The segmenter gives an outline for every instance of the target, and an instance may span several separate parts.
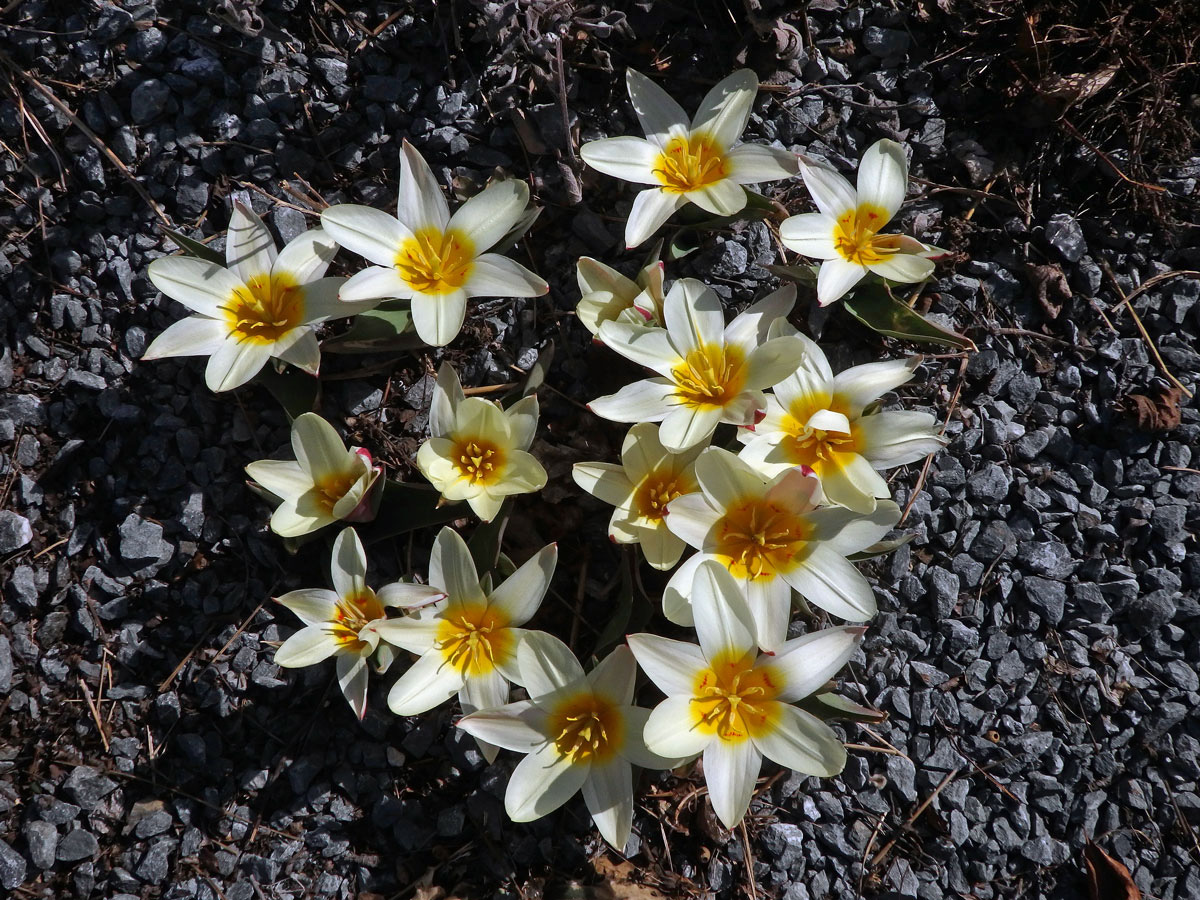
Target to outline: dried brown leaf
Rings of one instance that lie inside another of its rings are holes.
[[[1089,890],[1091,900],[1141,900],[1142,895],[1133,880],[1127,867],[1107,854],[1096,844],[1088,838],[1084,850],[1084,859],[1087,871]]]
[[[1158,432],[1167,432],[1177,427],[1181,421],[1180,401],[1184,393],[1179,387],[1175,386],[1161,391],[1156,399],[1142,394],[1131,394],[1126,396],[1126,409],[1136,420],[1138,427],[1145,431]]]
[[[593,861],[593,866],[598,875],[603,879],[604,892],[596,896],[610,897],[614,900],[667,900],[667,896],[654,888],[637,880],[637,870],[628,860],[615,863],[603,856]]]
[[[1049,318],[1056,319],[1062,311],[1063,305],[1059,300],[1067,300],[1073,295],[1062,268],[1056,265],[1030,265],[1026,267],[1027,273],[1032,280],[1039,303]],[[1052,292],[1057,300],[1050,297]]]

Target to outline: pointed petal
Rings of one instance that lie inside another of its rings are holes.
[[[344,654],[337,657],[336,667],[339,686],[357,717],[361,720],[365,716],[369,678],[369,670],[365,659],[357,654]]]
[[[489,184],[483,191],[468,199],[454,214],[449,221],[449,230],[455,230],[465,235],[475,247],[477,253],[488,251],[502,239],[521,218],[529,201],[529,188],[524,182],[516,179],[505,179]]]
[[[532,700],[562,689],[570,687],[583,688],[585,683],[584,671],[574,654],[562,641],[550,634],[539,631],[529,631],[517,649],[517,663],[521,678],[520,682]]]
[[[588,410],[603,418],[620,422],[661,421],[674,406],[675,386],[664,378],[654,378],[625,385],[616,393],[595,399],[588,404]]]
[[[802,774],[829,777],[839,774],[844,768],[847,754],[845,748],[829,726],[811,714],[790,706],[782,705],[782,717],[776,729],[754,738],[754,743],[766,757],[779,764]]]
[[[823,260],[837,258],[839,254],[834,242],[834,232],[836,220],[821,213],[808,213],[789,217],[780,224],[780,239],[786,248],[807,257]]]
[[[446,294],[434,296],[414,292],[411,301],[411,314],[414,327],[420,339],[433,346],[444,346],[452,341],[460,332],[465,318],[467,295],[465,291],[460,289]]]
[[[877,613],[877,603],[871,586],[853,565],[835,551],[821,544],[813,544],[802,564],[783,574],[787,582],[813,604],[840,618],[852,622],[869,620]]]
[[[412,231],[394,217],[370,207],[351,204],[343,204],[327,208],[321,215],[322,227],[338,244],[379,266],[392,267],[403,244],[413,238]]]
[[[438,371],[436,386],[430,406],[430,429],[432,434],[439,437],[447,435],[455,429],[457,410],[465,397],[459,377],[453,366],[444,361]]]
[[[674,212],[688,201],[682,194],[670,193],[657,188],[649,188],[640,192],[635,198],[627,219],[625,234],[626,247],[631,249],[640,245],[650,238],[670,217]]]
[[[226,241],[226,266],[245,283],[256,277],[260,278],[270,274],[277,255],[273,238],[263,222],[251,209],[242,203],[234,201]]]
[[[508,703],[510,692],[510,682],[498,671],[494,670],[484,675],[479,675],[466,678],[463,687],[459,693],[460,705],[466,715],[481,711],[492,710],[502,707]]]
[[[846,508],[860,514],[869,514],[875,511],[878,499],[890,496],[887,484],[866,459],[857,453],[830,453],[827,460],[822,461],[819,472],[822,492],[826,501]]]
[[[245,470],[249,478],[267,490],[282,498],[287,497],[296,497],[313,488],[313,480],[301,468],[297,462],[289,460],[261,460],[246,465]]]
[[[531,395],[521,399],[503,412],[509,425],[512,444],[516,449],[528,450],[532,443],[535,436],[540,412],[536,395]]]
[[[784,149],[758,144],[741,144],[731,149],[725,156],[730,172],[729,177],[738,184],[754,184],[790,178],[798,174],[799,168],[797,155]]]
[[[616,506],[624,504],[633,495],[634,487],[622,466],[609,463],[595,462],[575,463],[572,470],[573,479],[579,487],[606,503]]]
[[[660,770],[673,769],[682,763],[685,758],[663,756],[648,749],[645,742],[645,733],[651,711],[640,707],[623,706],[620,711],[626,722],[626,735],[624,745],[621,749],[621,755],[634,765],[651,770]],[[691,723],[687,722],[687,727],[691,728]],[[699,753],[702,747],[694,752]],[[691,698],[685,698],[689,703]]]
[[[622,465],[631,485],[639,483],[646,477],[668,463],[671,455],[662,445],[658,435],[658,426],[648,422],[640,422],[633,425],[627,433],[622,443],[621,452]]]
[[[716,815],[726,827],[732,829],[744,816],[751,801],[762,761],[761,753],[750,740],[730,742],[718,739],[711,741],[704,751],[704,771],[711,804]]]
[[[858,202],[856,191],[845,178],[826,162],[802,156],[799,159],[800,172],[812,198],[821,213],[836,220],[848,211],[857,210]]]
[[[548,743],[523,759],[513,771],[505,796],[505,807],[510,819],[515,822],[533,821],[557,809],[579,790],[587,776],[589,767],[585,765],[572,765],[567,757],[560,756],[553,743]]]
[[[890,410],[857,419],[862,454],[877,468],[886,469],[917,461],[923,457],[944,447],[947,439],[938,435],[936,419],[927,413],[913,411]]]
[[[302,413],[292,423],[291,442],[294,453],[302,470],[318,481],[331,475],[344,473],[353,461],[349,459],[349,452],[341,438],[331,425],[317,413]]]
[[[816,529],[815,539],[841,556],[858,552],[881,540],[898,522],[900,514],[898,506],[890,500],[879,500],[873,510],[867,515],[834,508],[824,508],[810,512],[806,515]]]
[[[828,409],[820,409],[810,416],[805,424],[810,428],[849,435],[851,430],[849,420],[845,414]]]
[[[242,386],[253,378],[270,359],[273,345],[250,342],[239,342],[232,337],[228,337],[210,357],[205,372],[206,383],[210,390],[217,392],[229,390]]]
[[[692,278],[681,278],[674,283],[665,300],[664,312],[667,330],[678,356],[686,357],[690,352],[708,346],[722,344],[725,325],[723,306],[718,295],[699,280]]]
[[[729,150],[740,137],[745,129],[758,89],[758,78],[751,69],[740,69],[727,76],[715,85],[702,100],[692,123],[692,132],[703,132],[712,137],[723,150]]]
[[[748,356],[771,337],[771,327],[782,317],[786,317],[793,309],[796,298],[796,285],[787,285],[762,298],[734,318],[724,330],[724,338],[727,345],[735,344],[741,347],[744,353]]]
[[[741,581],[740,586],[744,592],[751,619],[755,627],[755,639],[759,647],[766,653],[773,653],[786,639],[788,625],[791,615],[791,605],[792,589],[780,576]]]
[[[358,272],[343,283],[339,290],[338,296],[340,301],[348,305],[362,303],[366,301],[390,299],[410,299],[413,295],[413,288],[401,278],[399,272],[392,266],[372,266]]]
[[[442,528],[435,540],[430,562],[429,583],[446,591],[452,603],[473,606],[483,606],[488,602],[480,587],[478,573],[466,542],[457,532],[448,526]]]
[[[587,807],[602,837],[618,852],[623,850],[631,832],[634,807],[632,771],[630,764],[624,758],[616,757],[605,765],[593,764],[582,786],[582,793]]]
[[[721,517],[722,513],[700,493],[691,493],[676,498],[668,504],[666,516],[663,520],[670,532],[694,548],[701,548],[713,526]]]
[[[603,291],[609,292],[629,303],[642,291],[638,284],[611,267],[591,257],[580,257],[576,265],[577,282],[582,295]]]
[[[661,87],[644,75],[631,68],[627,72],[626,81],[631,102],[647,139],[659,148],[663,147],[671,136],[683,134],[687,132],[689,121],[687,114]]]
[[[558,557],[557,544],[548,544],[523,564],[493,591],[489,599],[490,606],[503,612],[511,625],[523,625],[531,618],[540,605],[553,577]]]
[[[627,635],[627,642],[640,667],[662,692],[668,696],[679,695],[692,696],[698,674],[707,668],[708,664],[701,649],[695,644],[683,642],[647,633]],[[673,753],[665,753],[669,756],[682,755]]]
[[[311,375],[316,375],[320,368],[320,348],[315,332],[310,328],[302,327],[296,329],[288,336],[293,339],[286,343],[282,341],[275,346],[273,355]]]
[[[349,317],[372,308],[378,304],[377,298],[352,303],[341,299],[340,293],[348,280],[340,277],[318,278],[303,286],[302,293],[304,308],[304,320],[306,324],[313,324],[337,318]]]
[[[727,408],[712,406],[693,407],[689,406],[677,406],[662,417],[659,434],[664,447],[672,452],[681,453],[709,440],[719,423],[733,419],[733,403]]]
[[[333,517],[317,509],[315,503],[310,502],[312,492],[307,492],[297,499],[287,498],[275,509],[270,520],[270,527],[273,532],[282,537],[296,537],[313,532],[334,521]]]
[[[495,253],[484,253],[473,262],[468,280],[462,286],[469,297],[503,297],[524,298],[544,295],[549,289],[546,282],[528,269],[513,260]]]
[[[736,658],[755,653],[758,644],[755,625],[737,582],[725,568],[715,561],[707,561],[698,567],[692,589],[691,600],[699,644],[706,658],[711,660],[720,655],[731,654]]]
[[[696,727],[696,721],[692,711],[692,688],[689,684],[688,692],[669,696],[651,711],[645,723],[642,737],[647,748],[652,754],[673,760],[686,760],[698,756],[715,738]]]
[[[686,199],[702,209],[717,216],[732,216],[744,209],[748,201],[746,190],[732,178],[725,178],[702,187],[685,193]]]
[[[817,292],[819,304],[823,306],[828,305],[840,299],[860,281],[868,273],[866,268],[839,257],[825,260],[821,265],[818,275]]]
[[[509,455],[503,478],[499,483],[487,490],[499,498],[514,494],[537,492],[546,486],[548,475],[546,470],[536,458],[526,451],[512,450]]]
[[[907,188],[908,176],[908,164],[903,146],[893,140],[883,139],[873,144],[864,154],[859,165],[857,180],[858,203],[879,207],[886,211],[886,216],[880,227],[892,219],[903,203]]]
[[[662,606],[664,616],[673,623],[686,627],[693,627],[694,617],[689,599],[696,570],[701,563],[714,557],[704,553],[697,553],[688,558],[672,575],[663,591]]]
[[[287,668],[305,667],[322,661],[336,653],[340,646],[330,630],[331,626],[327,624],[309,625],[294,634],[286,640],[275,651],[274,661],[277,665]]]
[[[377,593],[377,598],[383,606],[391,608],[413,609],[426,607],[446,597],[445,593],[439,589],[426,585],[403,582],[396,582],[381,587]]]
[[[459,671],[445,662],[440,652],[433,650],[420,657],[398,680],[391,689],[388,696],[388,705],[394,714],[405,716],[423,713],[449,700],[463,687],[464,680]]]
[[[157,259],[150,263],[146,272],[154,286],[165,295],[181,303],[192,311],[208,317],[224,321],[224,314],[221,309],[243,285],[242,280],[228,270],[211,262],[195,258],[174,256]]]
[[[875,274],[892,281],[902,283],[910,283],[922,281],[931,276],[936,267],[934,261],[922,256],[897,252],[878,262],[870,263],[867,268]]]
[[[315,625],[329,623],[336,612],[338,595],[326,589],[302,589],[289,592],[277,598],[276,602],[292,611],[307,625]]]
[[[289,274],[298,284],[307,285],[323,277],[331,261],[335,257],[339,247],[333,238],[323,229],[318,227],[300,234],[285,245],[276,258],[271,269],[272,274]]]
[[[657,185],[662,183],[652,170],[657,166],[660,151],[652,142],[633,136],[620,136],[588,142],[580,148],[580,155],[585,163],[603,174],[637,184]]]
[[[711,506],[718,511],[745,503],[748,498],[760,496],[765,492],[765,481],[744,462],[730,452],[718,447],[710,447],[697,458],[695,466],[696,477]],[[673,515],[675,507],[673,502],[670,507]]]
[[[448,203],[440,188],[428,163],[412,144],[405,139],[402,144],[397,217],[410,231],[432,228],[440,233],[445,231],[450,220]]]
[[[621,644],[616,647],[586,676],[587,682],[595,693],[603,695],[619,706],[628,706],[633,700],[637,671],[636,659],[627,645]]]
[[[343,598],[360,596],[366,592],[366,578],[367,558],[361,542],[353,528],[345,528],[335,540],[332,554],[331,571],[334,588],[338,595]]]
[[[475,737],[497,746],[522,753],[529,753],[547,740],[543,727],[546,714],[533,706],[527,699],[493,709],[473,713],[459,720],[457,725]]]
[[[190,316],[173,323],[153,340],[142,356],[142,361],[168,357],[199,355],[210,355],[216,352],[224,342],[228,333],[228,326],[224,321],[200,316]]]
[[[780,674],[779,683],[783,686],[777,698],[786,703],[794,702],[815,693],[841,670],[853,655],[862,639],[865,628],[844,626],[827,628],[784,642],[771,660],[759,662]]]
[[[437,644],[437,636],[442,620],[432,615],[427,617],[406,616],[379,621],[373,624],[372,629],[383,641],[417,655],[425,655]]]
[[[681,363],[681,356],[665,329],[617,321],[608,321],[600,324],[597,335],[608,347],[631,361],[648,368],[663,377],[670,377],[673,369]]]

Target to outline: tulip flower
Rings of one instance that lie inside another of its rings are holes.
[[[617,321],[643,325],[662,326],[664,298],[663,287],[664,267],[661,262],[651,262],[641,270],[635,282],[609,266],[588,257],[581,257],[577,263],[577,278],[582,297],[576,307],[577,318],[593,335],[597,335],[602,321]]]
[[[648,752],[641,736],[650,711],[632,705],[637,667],[628,647],[619,647],[587,674],[566,645],[551,635],[532,631],[516,652],[520,679],[531,698],[463,717],[457,724],[472,735],[491,744],[527,754],[512,773],[504,800],[508,817],[516,822],[531,821],[552,812],[580,790],[602,838],[619,851],[625,847],[633,824],[633,765],[656,769],[672,768],[677,761]]]
[[[405,140],[402,148],[398,206],[396,217],[370,207],[350,204],[332,206],[322,213],[322,226],[342,245],[375,265],[356,274],[341,288],[340,299],[349,303],[390,298],[410,300],[413,325],[420,339],[436,347],[450,343],[461,330],[469,297],[537,297],[549,291],[546,282],[519,264],[493,251],[525,217],[530,192],[523,182],[513,179],[495,182],[464,203],[453,216],[428,164],[414,147]]]
[[[705,96],[693,120],[660,86],[631,68],[626,77],[630,99],[647,138],[630,136],[612,137],[584,144],[579,152],[586,163],[602,173],[634,183],[654,186],[637,195],[627,221],[625,237],[628,248],[642,244],[677,210],[689,202],[716,216],[732,216],[746,207],[747,195],[742,185],[789,178],[797,172],[796,156],[788,151],[757,144],[737,144],[748,121],[758,87],[757,75],[749,69],[738,70],[715,85]]]
[[[282,500],[270,519],[271,530],[283,537],[296,537],[313,532],[335,521],[368,521],[374,517],[379,495],[374,489],[383,467],[373,465],[369,451],[360,447],[348,448],[331,425],[315,413],[303,413],[292,422],[291,443],[297,460],[259,460],[244,467],[251,480]]]
[[[701,492],[682,496],[668,503],[666,522],[671,531],[701,552],[689,558],[670,579],[663,595],[663,613],[676,624],[693,625],[695,615],[689,604],[698,567],[711,559],[729,571],[743,591],[754,621],[759,645],[768,653],[777,649],[785,637],[791,609],[791,594],[794,589],[811,603],[847,621],[866,621],[878,610],[871,586],[846,557],[876,543],[899,521],[900,510],[892,501],[880,501],[872,514],[866,516],[838,507],[818,508],[815,502],[820,482],[803,468],[794,468],[768,480],[735,455],[712,446],[698,456],[694,467]]]
[[[323,277],[338,247],[327,233],[317,228],[298,236],[277,252],[273,238],[261,220],[245,205],[235,201],[226,242],[227,268],[194,257],[174,256],[153,260],[146,271],[156,288],[197,314],[171,324],[147,349],[142,359],[197,355],[210,356],[205,373],[206,385],[215,392],[237,388],[252,379],[273,356],[314,375],[319,371],[320,351],[313,326],[330,318],[349,316],[373,307],[374,303],[339,304],[337,293],[345,279]]]
[[[496,516],[507,496],[540,490],[547,482],[546,470],[528,451],[536,431],[539,412],[536,396],[525,397],[506,410],[495,403],[477,397],[466,398],[454,368],[444,363],[439,371],[430,410],[431,437],[419,448],[416,461],[421,471],[440,492],[446,501],[465,500],[480,519],[488,523]]]
[[[712,807],[726,828],[733,828],[748,810],[763,757],[803,774],[830,777],[843,771],[846,750],[828,724],[791,704],[818,691],[850,659],[865,629],[861,627],[828,628],[783,643],[773,656],[757,653],[754,621],[733,577],[715,562],[707,562],[697,570],[693,601],[699,646],[651,634],[629,635],[628,644],[644,672],[668,697],[651,711],[643,736],[650,752],[687,759],[703,754],[704,774]]]
[[[870,272],[894,282],[918,282],[930,277],[935,267],[932,259],[946,252],[904,235],[878,233],[891,221],[904,201],[908,179],[908,168],[903,146],[886,138],[873,144],[861,158],[856,189],[826,162],[800,157],[800,172],[819,212],[791,216],[780,225],[780,237],[785,247],[803,255],[823,261],[818,274],[817,293],[820,305],[827,305],[841,298]]]
[[[803,346],[789,336],[767,340],[768,329],[775,319],[786,315],[794,304],[795,292],[793,285],[770,294],[725,325],[721,301],[713,291],[694,278],[676,280],[665,300],[666,330],[610,321],[600,325],[599,338],[617,353],[656,372],[658,377],[629,384],[614,394],[595,399],[588,408],[601,417],[620,422],[662,422],[658,436],[666,449],[677,454],[707,441],[720,422],[751,426],[767,404],[762,389],[782,379],[799,365]]]
[[[463,713],[503,706],[508,701],[510,681],[519,681],[516,650],[527,633],[522,627],[539,608],[553,575],[557,559],[557,546],[548,544],[491,592],[484,589],[465,541],[448,526],[439,533],[432,552],[428,583],[446,593],[445,600],[417,610],[413,615],[378,623],[375,630],[386,641],[420,656],[410,669],[402,675],[389,692],[388,705],[396,715],[414,715],[427,711],[458,694]],[[490,762],[496,756],[496,747],[480,745]]]
[[[414,584],[397,583],[385,586],[377,593],[366,585],[367,560],[361,543],[353,528],[343,530],[334,543],[331,570],[334,589],[305,589],[292,591],[278,598],[277,602],[288,608],[304,622],[305,626],[281,644],[275,652],[275,663],[286,668],[297,668],[315,664],[336,655],[338,683],[358,718],[362,719],[366,711],[368,680],[368,658],[380,648],[380,638],[374,627],[385,620],[387,608],[415,607],[439,600],[444,594],[436,589]]]
[[[921,359],[891,360],[856,366],[834,375],[824,353],[814,341],[797,334],[805,349],[804,360],[796,372],[777,385],[767,399],[766,414],[753,430],[741,429],[738,439],[746,445],[738,456],[769,478],[798,465],[810,468],[819,479],[824,500],[867,515],[874,510],[878,499],[890,497],[888,484],[877,472],[915,461],[942,448],[947,441],[936,433],[936,421],[926,412],[894,410],[878,411],[877,402],[884,394],[910,380]]]
[[[707,444],[702,443],[682,453],[672,453],[662,446],[658,436],[658,427],[651,423],[637,423],[629,430],[622,445],[620,465],[600,462],[576,463],[572,473],[575,481],[582,488],[599,499],[616,507],[611,517],[608,532],[610,539],[620,544],[640,544],[647,561],[656,569],[668,570],[678,562],[686,545],[667,528],[665,519],[667,504],[679,496],[700,490],[694,472],[694,460]]]

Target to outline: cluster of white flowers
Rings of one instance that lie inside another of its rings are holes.
[[[637,633],[587,673],[569,648],[550,634],[526,629],[551,585],[558,548],[548,545],[495,586],[456,531],[444,527],[435,539],[425,584],[398,582],[374,590],[366,584],[366,554],[355,530],[344,528],[333,543],[332,589],[297,590],[277,598],[305,623],[275,653],[280,666],[307,666],[335,656],[339,684],[358,717],[365,714],[370,669],[386,673],[401,649],[415,658],[390,689],[388,705],[396,715],[418,715],[456,696],[465,716],[457,724],[475,737],[488,761],[503,748],[526,754],[508,784],[505,807],[513,820],[537,819],[580,791],[604,839],[621,849],[630,835],[634,803],[633,766],[670,769],[702,755],[709,794],[719,820],[732,828],[747,811],[763,756],[800,772],[828,776],[843,769],[845,750],[827,723],[792,704],[821,692],[854,652],[865,629],[855,623],[788,638],[793,612],[801,599],[848,623],[867,622],[877,610],[872,588],[848,558],[876,544],[900,519],[880,471],[918,460],[943,445],[929,414],[881,409],[881,397],[913,377],[919,358],[873,363],[834,373],[820,348],[788,323],[797,290],[789,286],[764,297],[728,322],[718,294],[696,279],[680,278],[666,290],[664,264],[652,260],[633,280],[586,256],[578,261],[579,319],[604,345],[653,373],[588,407],[600,417],[630,424],[619,463],[587,462],[573,467],[578,486],[615,507],[607,530],[615,543],[639,545],[651,567],[673,572],[661,601],[665,617],[696,632],[697,644]],[[244,385],[274,358],[316,375],[321,362],[315,324],[369,310],[385,301],[408,301],[415,333],[429,345],[446,345],[460,332],[470,297],[533,297],[547,292],[545,281],[501,253],[533,222],[525,183],[498,180],[451,213],[430,167],[413,147],[404,141],[396,216],[355,204],[327,208],[318,227],[278,250],[263,223],[243,204],[235,203],[226,245],[226,264],[175,256],[150,264],[154,285],[198,314],[173,325],[154,341],[145,357],[208,355],[206,382],[216,392]],[[893,281],[922,281],[942,251],[908,237],[879,233],[903,203],[908,173],[901,146],[882,140],[865,153],[856,190],[826,164],[771,147],[739,143],[758,89],[754,73],[742,69],[713,87],[692,120],[648,77],[629,71],[628,92],[647,138],[616,137],[585,144],[581,157],[598,171],[645,185],[628,216],[626,243],[639,246],[685,203],[726,218],[747,208],[747,184],[802,175],[819,212],[790,217],[779,228],[784,245],[821,262],[817,291],[822,305],[840,298],[869,272]],[[530,452],[540,412],[534,395],[508,406],[466,394],[453,367],[441,365],[431,403],[429,436],[414,461],[446,503],[465,501],[483,523],[497,519],[508,496],[541,490],[548,473]],[[369,522],[378,511],[385,481],[367,449],[347,447],[329,422],[305,412],[292,425],[293,460],[261,460],[246,467],[257,490],[276,505],[269,526],[280,536],[299,539],[335,522]],[[324,277],[340,245],[373,264],[347,279]],[[651,711],[632,705],[638,665],[667,698]],[[728,447],[710,446],[721,425],[730,426]],[[509,703],[513,684],[524,688],[525,698]]]

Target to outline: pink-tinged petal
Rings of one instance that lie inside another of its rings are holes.
[[[750,805],[762,761],[762,754],[749,739],[731,743],[718,739],[709,743],[704,752],[704,770],[711,804],[716,815],[726,827],[731,829],[739,823]]]
[[[882,208],[886,215],[881,227],[891,220],[902,205],[907,190],[908,176],[908,167],[904,148],[897,142],[887,139],[882,139],[873,144],[864,154],[860,162],[857,179],[857,192],[859,203]]]

